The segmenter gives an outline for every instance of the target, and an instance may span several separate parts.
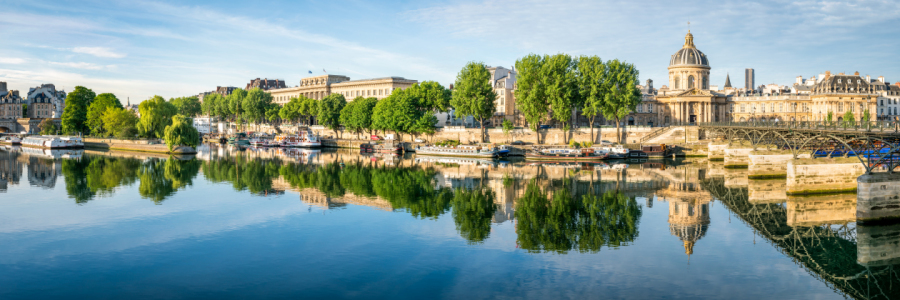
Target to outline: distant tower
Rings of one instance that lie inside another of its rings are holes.
[[[0,92],[6,92],[7,90],[7,83],[5,82],[0,82]]]
[[[755,88],[755,73],[754,69],[750,68],[746,68],[748,69],[745,69],[745,89],[750,90],[756,89]]]
[[[726,81],[724,87],[725,88],[731,88],[732,86],[730,80],[730,76],[728,73],[726,76]]]

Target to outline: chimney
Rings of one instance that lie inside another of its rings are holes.
[[[871,81],[871,79],[869,75],[866,75],[866,83],[870,83]]]
[[[797,76],[796,80],[796,84],[798,85],[802,85],[803,83],[803,77],[801,76]]]
[[[882,83],[886,82],[885,81],[884,77],[883,76],[879,76],[878,78],[878,82],[879,81]]]
[[[830,77],[831,76],[831,72],[830,71],[826,71],[825,74],[825,78],[823,79],[826,79]]]
[[[854,74],[855,76],[859,76],[859,72],[857,70]]]

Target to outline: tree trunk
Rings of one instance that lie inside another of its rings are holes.
[[[615,118],[616,124],[616,131],[617,135],[616,135],[618,144],[621,144],[621,140],[620,125],[619,117],[617,117]]]
[[[594,136],[594,130],[593,125],[595,116],[594,118],[593,115],[590,119],[590,129],[591,143],[595,143],[596,140]]]
[[[485,141],[485,135],[486,129],[484,123],[484,118],[480,118],[481,130],[481,142],[484,143]]]

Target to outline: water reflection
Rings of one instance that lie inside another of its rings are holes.
[[[254,197],[281,195],[338,213],[352,205],[365,206],[398,214],[377,213],[413,220],[419,224],[452,224],[450,235],[458,242],[486,248],[517,247],[531,254],[599,253],[606,248],[632,249],[650,237],[664,241],[666,249],[678,249],[674,255],[697,255],[729,251],[714,248],[731,219],[745,223],[753,234],[828,286],[852,299],[888,299],[900,296],[900,273],[893,269],[900,261],[900,225],[856,225],[857,207],[886,207],[896,201],[890,182],[879,181],[868,193],[803,197],[784,197],[782,181],[749,181],[745,170],[728,170],[720,163],[704,161],[656,161],[632,164],[535,164],[516,162],[414,158],[410,156],[369,156],[347,151],[296,151],[206,146],[196,158],[171,158],[95,152],[44,153],[7,149],[0,151],[0,192],[18,186],[25,176],[31,186],[62,189],[57,183],[64,182],[66,195],[88,208],[93,198],[114,196],[122,187],[135,186],[138,194],[163,208],[178,207],[178,193],[206,182]]]

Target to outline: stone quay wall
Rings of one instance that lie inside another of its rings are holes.
[[[851,158],[832,158],[798,159],[789,161],[787,166],[786,195],[822,194],[835,193],[851,193],[857,191],[857,178],[865,173],[866,169],[860,162],[858,158],[853,157]]]
[[[709,160],[714,161],[724,161],[725,157],[725,150],[729,144],[726,142],[710,142],[708,145],[708,156]]]
[[[753,152],[753,147],[747,143],[733,143],[735,144],[728,145],[724,151],[724,156],[725,168],[747,168],[749,165],[749,155],[752,150]]]

